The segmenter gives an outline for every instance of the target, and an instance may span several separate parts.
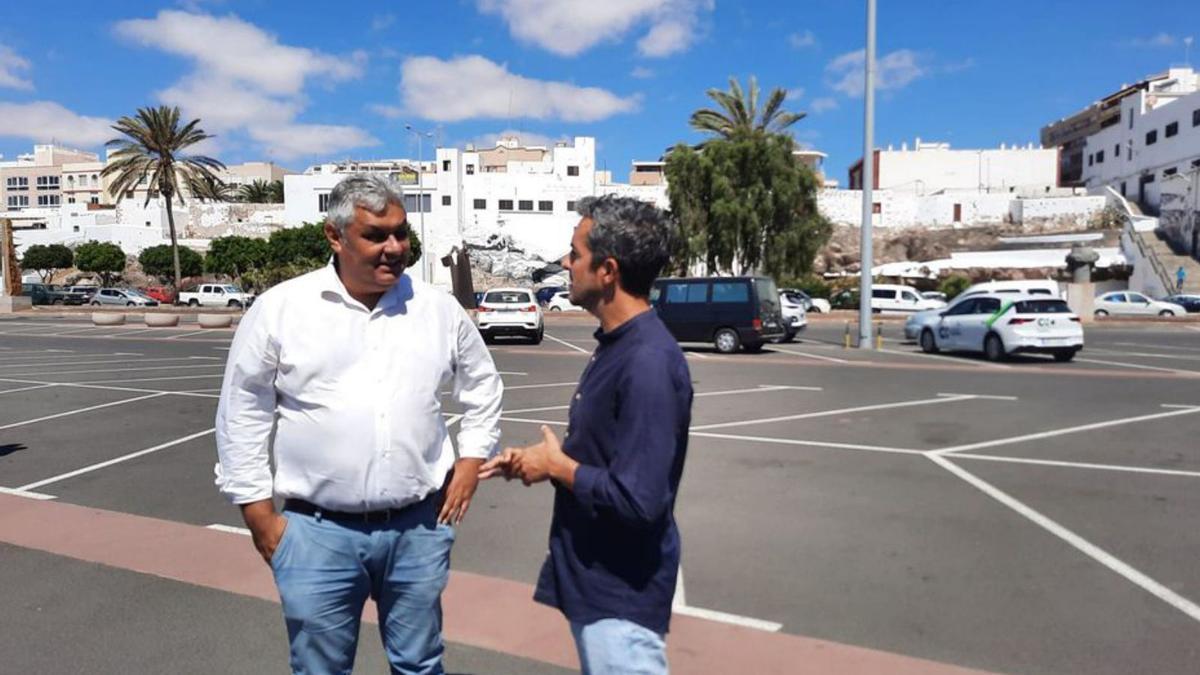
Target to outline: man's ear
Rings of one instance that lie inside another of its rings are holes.
[[[603,282],[611,282],[615,286],[619,285],[619,279],[620,273],[619,268],[619,264],[616,259],[611,257],[605,259],[601,264],[601,269],[603,273]]]
[[[336,227],[331,222],[327,220],[324,224],[323,230],[324,234],[332,249],[336,253],[340,252],[340,250],[342,243],[340,235]]]

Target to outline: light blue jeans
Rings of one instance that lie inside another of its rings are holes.
[[[281,599],[291,650],[291,669],[298,674],[352,673],[362,612],[368,596],[377,602],[380,632],[392,673],[411,675],[442,675],[442,615],[440,598],[448,580],[450,551],[455,536],[453,528],[437,524],[433,499],[429,499],[383,524],[350,524],[284,510],[287,526],[270,562]]]
[[[621,619],[609,618],[586,624],[571,622],[571,628],[578,651],[582,675],[667,675],[668,667],[663,636],[634,622]]]

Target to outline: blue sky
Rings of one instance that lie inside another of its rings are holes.
[[[787,108],[809,113],[793,130],[798,140],[830,154],[826,172],[844,183],[847,167],[861,154],[862,102],[860,91],[865,2],[843,0],[442,0],[424,3],[206,0],[103,3],[60,0],[49,11],[43,3],[5,3],[0,12],[0,152],[8,159],[52,138],[65,145],[97,150],[110,135],[106,123],[143,105],[176,103],[219,137],[206,150],[228,162],[271,159],[296,170],[323,159],[416,156],[416,142],[404,130],[405,122],[436,132],[444,145],[491,141],[500,131],[519,130],[533,140],[589,135],[598,139],[598,163],[623,181],[633,159],[656,159],[672,143],[699,139],[686,125],[690,111],[708,104],[704,91],[753,74],[764,87],[785,87],[793,94]],[[1037,141],[1039,128],[1130,82],[1185,60],[1185,37],[1200,34],[1200,2],[1160,1],[1135,14],[1125,3],[1057,0],[992,2],[881,0],[878,31],[882,89],[878,99],[877,145],[898,144],[918,136],[966,148]]]

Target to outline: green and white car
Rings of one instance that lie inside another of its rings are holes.
[[[930,353],[945,351],[982,352],[989,360],[1000,361],[1015,353],[1048,353],[1058,361],[1070,361],[1083,346],[1084,336],[1079,317],[1073,313],[1064,300],[1043,295],[988,293],[971,297],[955,304],[941,314],[936,322],[924,327],[918,339],[923,351]]]

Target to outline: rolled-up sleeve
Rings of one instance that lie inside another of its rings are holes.
[[[586,511],[595,514],[608,512],[633,527],[650,528],[661,522],[671,507],[674,497],[671,478],[683,451],[680,434],[686,432],[686,420],[691,402],[690,382],[679,374],[672,360],[650,350],[643,350],[635,354],[620,386],[613,459],[607,467],[579,465],[574,476],[573,494]]]
[[[458,307],[457,346],[456,352],[453,396],[464,408],[458,435],[458,453],[461,458],[489,458],[497,452],[500,435],[499,421],[502,411],[503,383],[491,356],[478,331],[464,311]]]
[[[278,343],[271,330],[272,314],[269,299],[264,298],[250,308],[240,323],[230,348],[215,421],[218,462],[216,466],[216,484],[221,493],[234,504],[242,504],[272,498],[273,484],[269,458],[269,446],[276,410],[276,394],[274,383],[278,361]]]

